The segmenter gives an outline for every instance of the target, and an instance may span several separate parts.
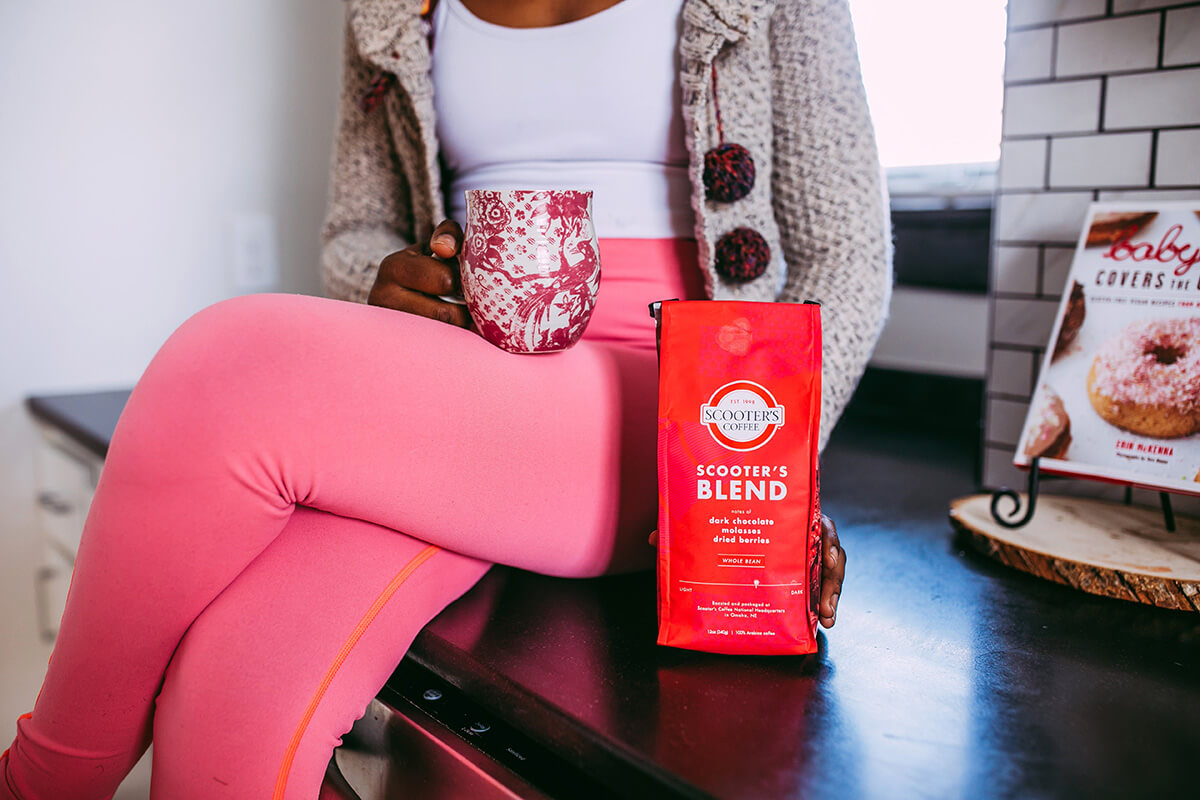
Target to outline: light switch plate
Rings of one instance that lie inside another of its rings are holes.
[[[235,289],[246,292],[263,291],[277,288],[280,280],[280,272],[275,221],[271,215],[260,213],[246,213],[234,217],[232,225],[232,259],[233,281]]]

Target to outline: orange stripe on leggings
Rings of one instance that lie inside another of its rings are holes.
[[[440,550],[437,546],[429,545],[405,565],[376,599],[344,642],[309,702],[288,745],[279,772],[272,800],[282,800],[293,763],[303,737],[320,703],[338,672],[352,650],[393,595],[419,567]]]

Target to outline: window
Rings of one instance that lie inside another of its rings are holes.
[[[1005,0],[849,0],[855,24],[864,79],[879,142],[881,159],[885,168],[992,162],[999,158],[1006,23]]]
[[[992,199],[1000,147],[1006,26],[1006,0],[849,0],[856,30],[863,75],[891,198],[897,284],[888,321],[871,363],[877,368],[979,379],[984,375],[987,348],[987,273]]]

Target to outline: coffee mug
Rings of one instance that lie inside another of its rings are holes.
[[[485,339],[508,352],[526,354],[553,352],[568,349],[580,339],[591,317],[600,282],[598,244],[592,220],[592,192],[571,190],[466,190],[466,228],[461,263],[463,293],[474,323]]]

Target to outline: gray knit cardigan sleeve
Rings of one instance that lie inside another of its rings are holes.
[[[809,299],[821,301],[824,343],[823,394],[820,445],[822,450],[865,369],[884,323],[892,288],[892,250],[888,203],[860,69],[847,0],[809,2],[810,14],[774,14],[771,23],[773,138],[772,203],[788,268],[781,300],[797,302]],[[780,0],[781,4],[800,5],[792,0]]]
[[[321,271],[324,292],[332,298],[365,303],[383,257],[408,246],[412,241],[409,186],[403,178],[386,117],[381,108],[375,113],[364,112],[359,103],[378,71],[360,56],[351,31],[347,25],[345,42],[341,101],[336,134],[328,210],[324,226]]]

